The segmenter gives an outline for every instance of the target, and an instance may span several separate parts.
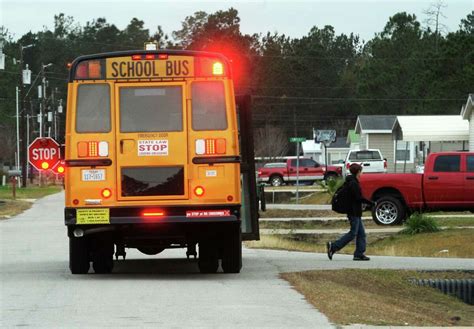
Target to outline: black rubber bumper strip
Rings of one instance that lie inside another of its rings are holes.
[[[227,163],[240,163],[240,157],[238,156],[214,156],[212,157],[194,157],[192,160],[193,164],[208,164]]]
[[[66,160],[65,162],[67,167],[71,167],[96,166],[111,166],[112,164],[112,160],[107,158],[108,159],[80,159]]]

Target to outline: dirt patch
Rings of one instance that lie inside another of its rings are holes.
[[[32,204],[31,202],[16,200],[2,200],[2,202],[0,202],[0,220],[8,219],[9,218],[19,214],[28,209],[31,208]]]

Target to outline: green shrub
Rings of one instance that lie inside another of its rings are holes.
[[[415,213],[405,222],[405,228],[399,233],[412,235],[422,233],[435,232],[440,231],[440,228],[436,221],[431,217],[425,215],[421,213]]]
[[[326,185],[327,191],[331,196],[333,196],[339,187],[343,185],[344,181],[344,179],[342,178],[335,178],[337,179],[332,179],[327,181]]]

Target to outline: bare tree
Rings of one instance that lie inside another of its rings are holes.
[[[447,26],[440,22],[441,18],[446,18],[446,16],[442,13],[442,9],[446,8],[448,6],[442,0],[438,0],[436,3],[432,3],[428,9],[423,12],[427,17],[424,22],[426,23],[428,27],[433,27],[435,32],[435,51],[438,52],[438,46],[439,38],[441,34],[441,31],[446,32],[447,30]]]
[[[256,129],[254,138],[255,156],[260,157],[267,157],[271,159],[278,157],[285,156],[289,148],[289,144],[286,132],[283,128],[267,124],[262,128]]]

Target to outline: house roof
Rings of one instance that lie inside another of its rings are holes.
[[[396,120],[396,115],[359,115],[356,124],[355,128],[355,132],[359,134],[372,133],[392,133],[394,124]]]
[[[355,143],[359,143],[360,141],[360,136],[361,135],[357,134],[355,130],[348,130],[348,133],[346,141],[347,144]]]
[[[471,114],[473,112],[474,102],[474,94],[469,94],[466,104],[462,107],[461,112],[461,116],[462,116],[464,120],[470,120]]]
[[[421,141],[464,141],[469,139],[469,123],[459,115],[434,115],[430,116],[398,116],[394,128],[397,140],[418,142]]]
[[[330,144],[330,146],[328,146],[328,150],[331,149],[349,149],[351,144],[347,143],[347,137],[345,136],[340,136],[342,137],[338,137],[335,142]]]

